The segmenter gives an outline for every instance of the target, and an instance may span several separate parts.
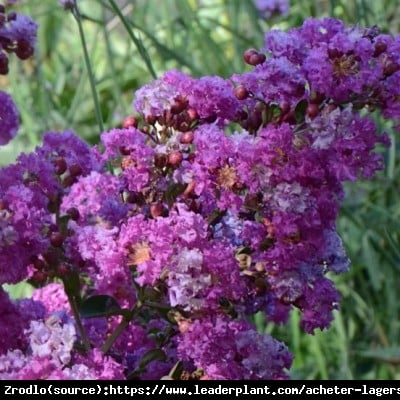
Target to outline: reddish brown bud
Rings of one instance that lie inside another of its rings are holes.
[[[161,169],[165,167],[167,165],[168,159],[167,155],[162,153],[157,153],[154,158],[154,163],[155,167]]]
[[[251,48],[249,49],[248,49],[244,52],[243,57],[244,61],[248,64],[249,64],[250,59],[253,55],[257,55],[258,53],[259,52],[255,49]]]
[[[306,109],[306,113],[307,115],[310,119],[314,119],[319,113],[319,108],[318,104],[313,103],[309,103]]]
[[[62,182],[62,186],[65,188],[72,186],[77,180],[75,176],[69,175],[64,178]]]
[[[247,98],[248,98],[249,94],[248,90],[242,85],[240,85],[235,88],[234,93],[237,99],[239,100],[243,100]]]
[[[62,157],[57,157],[54,161],[55,169],[55,173],[58,175],[62,175],[67,169],[67,165],[66,160]]]
[[[74,177],[78,176],[82,173],[82,169],[80,165],[76,164],[74,164],[69,167],[69,171],[70,175]]]
[[[7,19],[9,22],[17,19],[17,13],[15,12],[9,12],[7,15]]]
[[[377,41],[374,46],[374,50],[373,57],[377,57],[381,54],[386,51],[387,47],[386,43],[385,43],[381,41]]]
[[[260,295],[264,295],[266,292],[267,288],[267,284],[264,279],[260,278],[256,278],[254,283],[255,285],[255,289],[257,294]]]
[[[8,59],[6,55],[4,54],[0,54],[0,74],[5,75],[7,75],[9,71],[8,63]]]
[[[133,116],[127,116],[123,121],[122,125],[124,129],[127,129],[132,127],[137,128],[138,124],[138,120]]]
[[[186,112],[187,112],[188,118],[190,122],[193,122],[199,119],[199,116],[196,109],[192,108],[188,108]]]
[[[164,208],[162,203],[155,203],[150,205],[150,213],[153,218],[156,218],[163,215],[164,211]]]
[[[194,134],[193,131],[189,131],[182,133],[180,137],[180,143],[185,144],[190,144],[192,143],[194,138]]]
[[[328,55],[330,59],[334,59],[339,57],[342,56],[342,52],[341,52],[336,48],[328,48]]]
[[[181,152],[179,151],[174,151],[168,155],[168,164],[175,167],[176,166],[177,166],[182,162],[183,158],[183,156]]]
[[[64,237],[60,232],[52,232],[50,236],[50,243],[55,247],[61,247],[63,244],[65,238]]]
[[[266,61],[266,57],[265,55],[261,53],[259,53],[251,55],[249,59],[248,64],[254,66],[261,64]]]
[[[260,126],[262,123],[262,117],[260,113],[256,111],[253,111],[249,116],[247,121],[248,123],[248,128],[246,129],[253,130],[257,130]]]
[[[73,207],[70,207],[66,212],[69,217],[73,220],[75,221],[79,220],[80,214],[77,208]]]
[[[19,39],[17,42],[17,46],[15,50],[15,54],[22,60],[25,60],[32,56],[34,52],[33,48],[27,40],[23,39]]]
[[[387,77],[391,75],[399,70],[399,66],[397,63],[390,61],[384,66],[383,71],[384,74],[386,78]]]
[[[38,270],[45,270],[47,267],[47,265],[45,261],[41,259],[38,258],[33,261],[33,263],[34,267]]]
[[[179,96],[178,97],[174,99],[174,103],[172,104],[171,109],[170,108],[172,114],[178,114],[185,110],[187,108],[188,104],[188,100]]]
[[[119,150],[121,154],[121,155],[126,156],[130,155],[131,151],[130,149],[124,146],[121,146],[119,149]]]
[[[0,210],[8,209],[9,204],[8,201],[4,199],[0,199]]]
[[[66,264],[63,263],[58,266],[57,267],[57,275],[60,277],[66,277],[71,272],[71,268]]]
[[[46,273],[43,271],[35,271],[30,279],[31,282],[35,284],[42,284],[46,282],[48,277],[47,273]]]
[[[57,263],[58,261],[59,255],[58,255],[56,250],[51,248],[49,248],[47,252],[43,254],[43,257],[46,262],[50,265],[53,265]]]
[[[153,125],[155,124],[157,120],[156,116],[151,115],[147,115],[145,119],[146,121],[149,125]]]

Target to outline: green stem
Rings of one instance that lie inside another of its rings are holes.
[[[153,79],[157,79],[157,76],[151,62],[149,55],[141,42],[135,35],[131,28],[131,27],[114,0],[109,0],[110,4],[114,11],[118,16],[123,24],[132,40],[135,44],[148,69],[153,78]]]
[[[76,20],[78,25],[80,37],[84,53],[84,58],[88,74],[93,98],[95,107],[96,118],[98,125],[100,129],[100,134],[104,132],[104,128],[100,105],[96,89],[95,80],[93,72],[91,65],[87,47],[84,33],[83,29],[81,16],[78,8],[77,1],[72,12],[72,13]]]
[[[129,324],[136,314],[139,309],[140,309],[141,305],[135,304],[132,308],[130,312],[126,317],[124,314],[123,318],[117,327],[114,331],[108,338],[102,346],[101,350],[105,355],[108,352],[114,343]]]
[[[124,315],[122,320],[105,342],[101,348],[101,351],[105,354],[108,352],[114,343],[129,324],[132,321],[143,306],[147,306],[151,308],[166,310],[172,309],[170,308],[172,307],[157,303],[145,301],[146,302],[138,301],[131,309],[128,315]]]
[[[107,8],[103,7],[103,20],[102,24],[105,43],[106,47],[107,57],[113,79],[119,76],[116,68],[114,61],[115,58],[113,54],[109,33],[107,29],[106,18],[106,9]],[[124,98],[120,86],[115,80],[114,83],[111,87],[115,101],[120,106],[121,112],[124,112],[127,107],[123,100]]]
[[[120,335],[130,323],[131,319],[130,319],[123,317],[122,321],[120,323],[112,334],[112,335],[108,337],[108,338],[101,348],[101,350],[105,355],[108,352],[114,343]]]
[[[81,337],[83,346],[85,351],[85,352],[89,351],[91,347],[84,328],[81,320],[77,304],[76,297],[67,293],[72,312],[77,325],[78,331]]]

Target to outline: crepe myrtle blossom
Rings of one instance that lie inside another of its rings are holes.
[[[0,5],[0,74],[5,75],[9,72],[8,61],[8,53],[15,53],[18,58],[25,61],[33,55],[36,43],[38,25],[28,16],[17,13],[13,11],[7,12],[6,8],[2,5]]]
[[[3,291],[0,295],[3,323],[13,325],[11,335],[0,340],[0,376],[8,379],[288,379],[293,356],[280,340],[258,332],[249,321],[256,312],[264,313],[267,324],[286,324],[294,307],[300,311],[300,327],[307,333],[329,328],[341,297],[329,275],[347,272],[350,264],[335,225],[345,193],[343,183],[371,178],[384,166],[380,147],[389,146],[388,134],[380,131],[368,113],[376,110],[395,122],[399,119],[400,38],[382,34],[378,30],[349,27],[337,19],[308,19],[301,26],[285,32],[274,29],[266,34],[263,50],[247,49],[243,60],[253,68],[225,79],[217,76],[193,77],[173,69],[136,91],[132,104],[137,114],[127,117],[121,126],[102,133],[100,147],[90,147],[72,132],[48,132],[33,153],[20,155],[14,164],[0,168],[0,283],[16,283],[26,279],[35,287],[29,310],[41,306],[41,311],[25,313],[21,303],[13,303]],[[7,126],[3,138],[14,135]]]
[[[280,15],[284,16],[288,14],[290,7],[289,0],[254,0],[254,4],[256,8],[260,14],[263,18],[268,19],[275,15]]]
[[[0,145],[6,145],[11,139],[15,137],[18,131],[19,127],[19,114],[16,106],[11,96],[5,92],[0,91]]]

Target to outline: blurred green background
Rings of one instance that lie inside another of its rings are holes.
[[[105,129],[118,126],[126,115],[132,114],[133,91],[168,69],[177,68],[196,76],[219,75],[226,77],[249,69],[242,61],[242,52],[249,47],[261,48],[263,41],[263,32],[272,28],[286,29],[300,25],[308,17],[332,16],[360,26],[377,25],[382,31],[394,34],[400,33],[400,2],[388,0],[320,1],[291,1],[289,15],[263,19],[251,0],[78,0],[81,13],[81,20]],[[400,379],[400,274],[400,195],[399,145],[390,125],[376,120],[392,136],[393,146],[385,155],[386,167],[373,181],[363,182],[347,187],[348,195],[337,224],[352,264],[350,272],[334,278],[342,295],[341,307],[330,329],[310,336],[299,330],[299,315],[295,311],[287,327],[266,326],[262,314],[255,317],[259,329],[269,332],[287,343],[295,357],[291,375],[298,379]],[[13,95],[21,114],[21,127],[18,137],[8,145],[0,148],[0,166],[12,162],[21,151],[29,151],[40,143],[43,132],[72,129],[91,144],[97,144],[100,132],[77,22],[56,0],[19,0],[15,10],[32,16],[40,25],[37,51],[33,59],[23,63],[12,58],[9,75],[0,79],[0,89],[9,91]]]

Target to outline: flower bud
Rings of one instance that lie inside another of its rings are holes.
[[[80,175],[83,172],[81,166],[77,165],[79,164],[74,164],[69,167],[69,172],[71,176],[76,177]]]
[[[318,104],[313,103],[309,103],[311,104],[308,104],[306,110],[306,114],[310,119],[314,119],[319,113],[319,108]]]
[[[178,114],[185,110],[187,108],[188,104],[188,100],[182,97],[178,96],[178,97],[174,99],[174,103],[172,104],[171,109],[170,108],[172,114]]]
[[[52,232],[50,236],[50,243],[55,247],[61,247],[63,244],[65,237],[59,232]]]
[[[150,215],[153,217],[151,218],[156,218],[160,216],[163,216],[164,212],[164,209],[163,204],[158,202],[159,203],[154,203],[150,205]]]
[[[138,124],[138,120],[133,116],[127,116],[123,121],[122,125],[124,129],[127,129],[132,127],[137,128]]]
[[[189,108],[186,110],[189,121],[189,122],[193,122],[199,119],[199,116],[196,109],[192,108]]]
[[[259,52],[255,49],[251,48],[249,49],[248,49],[244,52],[243,57],[244,61],[248,64],[249,64],[250,58],[251,56],[259,54],[257,53]]]
[[[180,143],[183,144],[190,144],[192,143],[194,138],[194,134],[193,131],[189,131],[182,133],[182,135],[180,137]]]
[[[235,95],[238,100],[243,100],[247,98],[248,98],[249,94],[248,90],[242,85],[240,85],[236,87],[234,91]]]
[[[386,51],[387,47],[386,43],[381,41],[377,41],[374,46],[374,50],[373,57],[377,57],[381,54]]]
[[[157,153],[154,158],[154,163],[155,167],[161,169],[165,167],[167,165],[168,159],[167,155],[162,153]]]
[[[179,151],[172,151],[168,156],[168,164],[171,166],[175,167],[179,165],[182,161],[183,160],[183,156],[181,152]]]
[[[77,208],[73,207],[71,207],[66,211],[67,215],[69,215],[70,218],[75,221],[79,220],[80,214]]]
[[[54,162],[55,168],[55,173],[58,175],[62,175],[67,169],[67,165],[66,160],[62,157],[57,157]]]

